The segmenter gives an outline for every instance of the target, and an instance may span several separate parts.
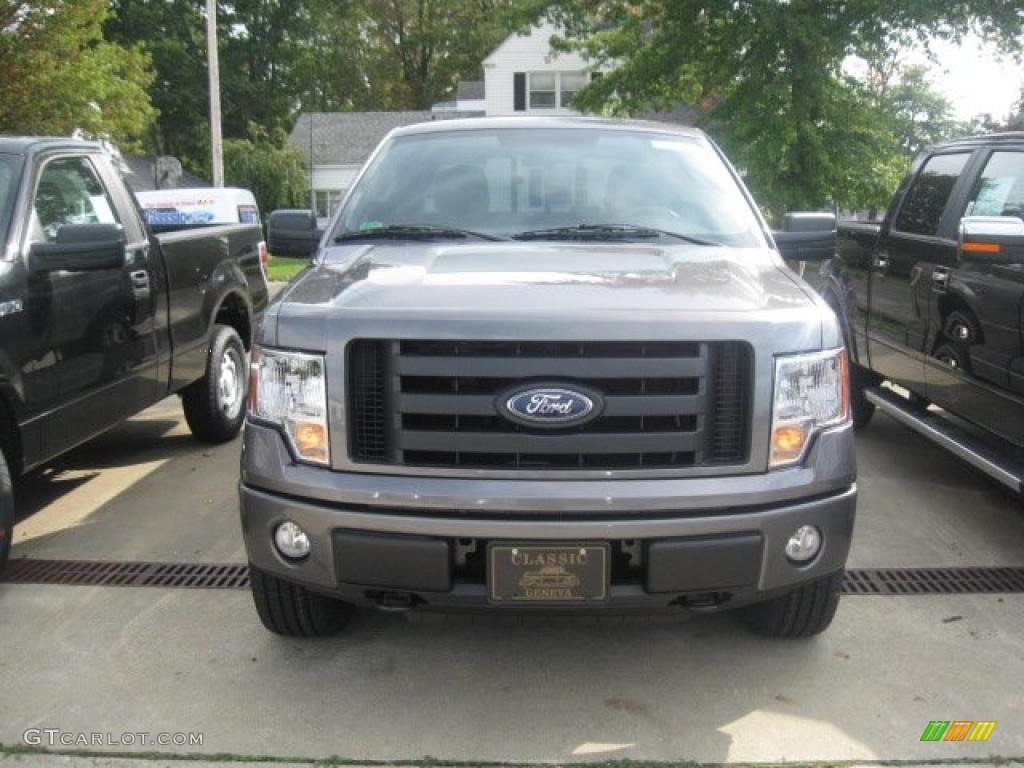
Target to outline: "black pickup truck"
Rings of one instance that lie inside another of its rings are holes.
[[[847,342],[853,362],[852,408],[856,424],[866,425],[876,407],[950,450],[1017,492],[1024,490],[1024,133],[1009,133],[959,139],[930,149],[917,158],[881,222],[840,222],[838,257],[805,276],[821,290],[837,312],[846,318]],[[888,380],[900,389],[878,386]]]
[[[150,232],[110,153],[102,145],[76,139],[0,138],[0,569],[8,558],[14,514],[12,480],[175,392],[181,394],[188,423],[196,438],[216,442],[233,438],[242,426],[247,379],[247,359],[254,319],[269,300],[263,265],[266,251],[258,224],[215,226],[157,234]]]

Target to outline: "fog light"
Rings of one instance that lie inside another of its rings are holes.
[[[279,552],[286,557],[292,559],[299,559],[307,556],[310,550],[310,539],[303,529],[293,522],[287,521],[277,527],[274,537],[275,544]]]
[[[785,553],[790,560],[799,563],[805,563],[813,559],[821,549],[822,535],[818,528],[806,524],[797,529],[788,540],[785,549]]]

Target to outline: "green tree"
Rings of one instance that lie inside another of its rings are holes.
[[[685,103],[705,106],[701,120],[746,174],[755,193],[772,214],[834,202],[855,209],[878,203],[893,190],[902,156],[900,145],[887,121],[878,117],[870,90],[844,72],[843,65],[852,55],[872,60],[912,37],[926,40],[929,34],[957,39],[971,27],[1009,49],[1019,50],[1024,28],[1024,6],[1007,0],[788,0],[559,0],[534,0],[532,18],[547,14],[562,24],[566,35],[555,45],[581,51],[609,73],[579,93],[579,104],[594,110],[621,113]]]
[[[269,134],[255,125],[251,125],[249,139],[226,139],[224,145],[225,182],[229,186],[241,187],[252,191],[264,215],[275,209],[284,208],[309,207],[309,184],[303,155],[288,143],[287,136],[281,129]]]
[[[911,158],[928,146],[950,139],[962,131],[962,125],[954,119],[952,103],[932,85],[927,68],[922,65],[914,65],[904,68],[896,67],[891,70],[892,74],[887,80],[869,79],[869,87],[873,86],[873,95],[877,102],[879,116],[883,117],[888,121],[904,155]]]
[[[154,154],[177,156],[191,171],[203,171],[208,164],[208,95],[206,61],[205,27],[201,12],[202,0],[112,0],[110,15],[105,22],[105,32],[108,38],[124,45],[141,45],[151,57],[155,76],[149,90],[150,97],[159,114],[146,133],[145,147]]]
[[[0,132],[67,135],[78,129],[89,135],[108,137],[124,146],[131,147],[145,132],[156,115],[147,92],[153,81],[149,56],[136,45],[123,46],[103,40],[103,21],[107,13],[106,0],[34,0],[27,2],[0,1]]]
[[[451,94],[460,80],[479,78],[481,60],[512,31],[525,0],[365,0],[366,28],[371,47],[368,52],[367,73],[372,93],[390,109],[429,109],[431,104]]]

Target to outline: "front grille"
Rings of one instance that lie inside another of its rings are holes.
[[[351,456],[354,461],[423,467],[538,470],[659,469],[745,463],[749,448],[752,353],[744,342],[518,342],[407,340],[356,340],[348,345],[348,416]],[[605,402],[601,416],[586,423],[555,429],[538,429],[509,420],[498,411],[499,396],[517,386],[533,383],[572,385],[597,392]]]

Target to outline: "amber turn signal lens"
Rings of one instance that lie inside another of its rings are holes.
[[[998,253],[1002,250],[1000,244],[996,243],[970,242],[963,242],[960,246],[961,251],[967,252],[984,253]]]
[[[784,426],[775,429],[772,439],[772,457],[774,462],[790,461],[799,457],[803,449],[807,436],[806,432],[803,428],[795,426]]]
[[[297,452],[304,458],[315,460],[325,460],[327,456],[327,433],[321,424],[305,422],[300,422],[293,427],[292,435]]]

